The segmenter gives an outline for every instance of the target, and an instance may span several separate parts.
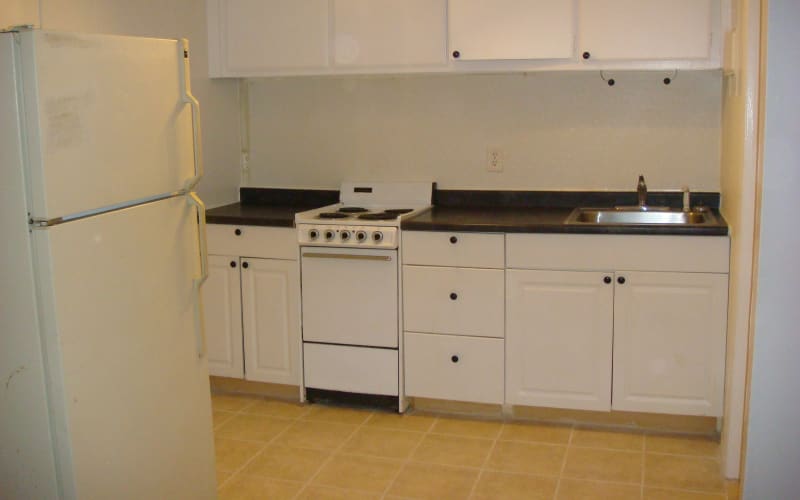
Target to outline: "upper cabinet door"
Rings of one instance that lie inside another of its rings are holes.
[[[452,60],[492,60],[563,59],[572,58],[574,54],[575,15],[573,2],[562,0],[448,0],[448,13],[449,51]]]
[[[579,5],[579,49],[584,59],[608,60],[613,59],[648,60],[703,59],[710,57],[712,32],[712,0],[580,0]]]
[[[209,0],[209,28],[214,28],[212,19],[217,18],[216,29],[210,29],[209,44],[219,44],[209,52],[219,54],[211,60],[212,76],[235,76],[273,72],[281,70],[297,70],[328,67],[328,0]],[[213,66],[217,67],[219,75],[215,75]]]
[[[446,64],[446,0],[335,0],[332,14],[334,35],[333,57],[335,65],[360,67],[369,66],[426,66]]]

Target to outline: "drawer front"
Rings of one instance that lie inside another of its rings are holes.
[[[504,338],[504,309],[505,279],[503,270],[488,269],[434,267],[403,265],[404,323],[404,330],[418,332],[452,334]]]
[[[497,404],[502,404],[504,396],[504,340],[494,339],[414,333],[405,332],[405,389],[408,396]]]
[[[504,235],[499,233],[469,233],[447,232],[407,231],[402,233],[403,262],[407,264],[464,267],[495,268],[500,269],[505,267]]]
[[[281,259],[290,260],[297,260],[298,248],[296,232],[293,228],[263,227],[258,226],[207,224],[207,234],[208,250],[209,254]]]
[[[304,359],[304,383],[306,387],[347,392],[396,396],[398,395],[398,350],[310,343],[303,343]]]
[[[506,236],[507,267],[522,269],[604,271],[613,270],[729,273],[729,236],[627,235],[579,234],[510,234]]]

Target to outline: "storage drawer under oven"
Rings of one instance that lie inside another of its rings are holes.
[[[333,344],[396,348],[398,344],[398,262],[396,250],[302,247],[301,254],[302,314],[303,340]]]

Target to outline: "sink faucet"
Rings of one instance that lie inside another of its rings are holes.
[[[643,175],[640,175],[638,179],[637,189],[638,199],[638,205],[641,209],[646,206],[647,190],[647,186]]]

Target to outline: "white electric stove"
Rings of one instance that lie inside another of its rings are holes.
[[[397,231],[403,219],[412,217],[431,209],[432,183],[368,183],[344,182],[340,189],[340,203],[296,214],[295,219],[300,245],[311,246],[362,248],[397,248],[398,244]]]
[[[432,183],[370,183],[346,182],[341,185],[340,203],[296,214],[295,218],[300,249],[304,388],[364,395],[399,396],[400,269],[398,256],[400,224],[403,219],[423,213],[431,208]]]

